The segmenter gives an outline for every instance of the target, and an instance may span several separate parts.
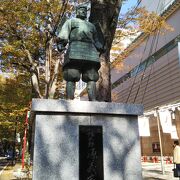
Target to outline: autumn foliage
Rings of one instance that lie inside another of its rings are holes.
[[[44,0],[40,1],[20,0],[2,0],[0,4],[0,32],[1,44],[0,48],[1,54],[1,70],[14,72],[14,70],[23,73],[28,73],[31,79],[34,95],[34,97],[45,98],[55,98],[56,94],[61,86],[60,83],[62,80],[60,71],[62,58],[60,53],[58,53],[56,45],[56,36],[57,30],[62,22],[62,21],[65,16],[65,11],[67,14],[71,7],[66,1],[61,1],[57,0],[51,1]]]

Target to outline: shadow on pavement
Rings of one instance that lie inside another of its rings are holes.
[[[162,171],[160,170],[156,170],[152,169],[154,170],[143,170],[143,171],[148,172],[152,173],[151,172],[162,175]]]
[[[146,177],[142,179],[145,180],[166,180],[164,179],[158,178]]]

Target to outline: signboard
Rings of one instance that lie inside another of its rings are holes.
[[[79,172],[79,180],[104,180],[103,167],[103,141],[102,130],[102,126],[79,126]]]

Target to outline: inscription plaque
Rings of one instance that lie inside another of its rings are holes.
[[[79,176],[80,180],[104,180],[103,163],[103,143],[102,126],[79,126],[79,172]]]

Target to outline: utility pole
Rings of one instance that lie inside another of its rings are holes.
[[[16,119],[15,126],[14,135],[13,148],[13,154],[12,161],[12,165],[15,165],[16,151],[16,138],[17,124],[17,117]]]
[[[178,51],[179,63],[180,65],[180,42],[178,42]]]
[[[162,146],[161,134],[160,127],[160,121],[158,109],[157,107],[156,110],[157,120],[158,132],[160,145],[160,149],[161,159],[161,166],[162,174],[165,174],[164,167],[163,155]]]
[[[22,158],[22,169],[24,169],[25,163],[25,158],[26,148],[27,138],[28,124],[28,117],[29,111],[27,111],[25,121],[25,128],[23,141],[23,145]]]

